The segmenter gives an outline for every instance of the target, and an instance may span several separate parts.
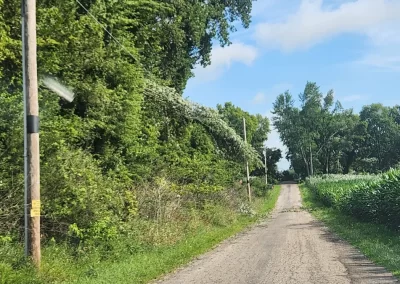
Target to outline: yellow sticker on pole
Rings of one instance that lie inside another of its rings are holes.
[[[40,208],[41,203],[40,200],[32,200],[32,207],[33,209]]]
[[[39,217],[40,215],[40,208],[34,208],[32,209],[31,209],[30,213],[31,217]]]

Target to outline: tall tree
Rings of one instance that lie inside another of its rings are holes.
[[[269,127],[269,122],[268,118],[263,116],[259,114],[253,115],[232,104],[231,102],[228,102],[223,105],[217,105],[217,109],[222,117],[228,124],[231,127],[242,137],[244,137],[243,126],[243,117],[246,121],[247,142],[251,145],[261,154],[263,149],[263,144],[267,139],[268,134],[270,130]]]
[[[112,2],[103,0],[96,1],[90,0],[81,0],[80,2],[105,24],[108,29],[127,46],[135,46],[138,50],[138,56],[145,69],[170,86],[176,88],[178,92],[183,91],[187,81],[193,75],[192,70],[197,64],[204,66],[209,65],[213,41],[218,40],[222,46],[230,44],[230,33],[234,31],[236,22],[241,22],[246,29],[250,23],[250,14],[252,6],[252,0],[236,0],[232,1],[216,0],[209,1],[205,0],[191,1],[179,0],[175,1],[165,0],[125,0]],[[105,34],[106,43],[112,41],[109,35]],[[80,8],[79,13],[86,14],[85,10]]]
[[[341,138],[339,142],[339,148],[342,153],[341,158],[341,162],[343,169],[343,174],[348,174],[354,164],[357,160],[362,158],[363,153],[365,153],[363,148],[366,137],[366,125],[367,125],[364,121],[360,121],[359,115],[353,114],[352,110],[348,110],[343,113],[343,120],[346,126],[340,133]]]
[[[329,91],[324,97],[315,83],[307,82],[303,93],[299,94],[300,105],[300,109],[294,106],[294,101],[289,92],[279,95],[274,104],[274,125],[277,129],[283,142],[288,148],[288,157],[292,162],[292,166],[302,174],[313,175],[316,169],[320,172],[329,172],[329,166],[331,161],[334,142],[344,125],[340,114],[342,109],[339,102],[334,103],[333,91]],[[303,162],[303,167],[299,162],[300,158]],[[302,166],[304,170],[298,168]]]
[[[397,124],[393,115],[393,109],[386,107],[381,104],[373,104],[368,106],[364,106],[360,114],[360,120],[366,123],[367,133],[364,143],[364,157],[376,161],[375,165],[371,169],[374,171],[384,171],[395,165],[399,159],[399,152],[396,146],[397,142],[399,139],[399,125]]]

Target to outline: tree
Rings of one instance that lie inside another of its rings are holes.
[[[132,188],[153,180],[164,173],[177,185],[195,191],[216,192],[237,178],[240,161],[247,157],[256,165],[260,163],[259,153],[232,129],[216,110],[190,103],[182,98],[181,94],[194,66],[209,64],[212,44],[215,39],[222,45],[229,45],[229,36],[238,19],[246,28],[250,21],[251,1],[226,1],[218,0],[208,1],[130,0],[110,1],[81,0],[83,8],[74,0],[59,1],[45,0],[37,2],[38,72],[40,76],[49,75],[57,78],[74,90],[75,100],[71,104],[61,100],[41,86],[39,92],[41,127],[41,168],[43,200],[52,201],[51,205],[47,206],[43,222],[49,236],[65,237],[69,232],[76,235],[95,234],[105,225],[104,237],[121,227],[119,222],[126,219],[135,212],[135,196]],[[18,217],[24,212],[21,203],[23,190],[22,101],[20,0],[0,1],[0,142],[0,195],[6,202],[0,207],[12,208],[6,215],[15,217],[1,220],[0,235],[10,232],[18,234]],[[267,132],[268,121],[254,115],[254,129]],[[254,135],[257,146],[266,137],[266,133]],[[100,21],[101,25],[93,19],[92,15]]]
[[[267,159],[267,167],[268,171],[267,174],[268,180],[269,182],[273,182],[279,179],[279,173],[278,169],[277,164],[280,160],[282,158],[282,154],[280,149],[274,148],[266,148],[264,149]],[[254,170],[252,171],[251,175],[254,176],[264,176],[265,174],[265,166],[261,166],[263,167],[258,167]],[[264,152],[263,154],[260,158],[262,159],[262,163],[265,163]]]
[[[308,82],[303,93],[299,94],[300,108],[295,107],[293,98],[288,91],[278,96],[274,104],[274,115],[273,122],[280,135],[281,139],[288,149],[287,157],[291,162],[292,166],[297,173],[309,175],[316,173],[348,173],[353,169],[357,171],[380,172],[396,166],[400,158],[399,148],[400,144],[400,107],[385,107],[380,104],[365,105],[359,115],[353,114],[353,110],[344,110],[339,102],[334,102],[333,91],[329,91],[325,97],[321,94],[316,84]]]
[[[231,102],[228,102],[223,105],[217,105],[218,111],[224,121],[231,127],[242,137],[244,137],[243,126],[243,118],[245,118],[246,124],[246,128],[247,140],[249,144],[261,154],[264,148],[263,144],[267,139],[268,134],[270,131],[269,126],[269,122],[268,118],[263,116],[259,114],[253,115],[243,110],[239,107],[234,106]]]
[[[360,120],[359,115],[353,114],[352,110],[348,110],[343,113],[343,120],[346,127],[341,131],[340,136],[341,138],[338,144],[338,148],[342,151],[340,162],[343,168],[343,173],[348,174],[354,164],[357,160],[362,158],[362,154],[366,152],[363,149],[366,136],[366,123]]]
[[[137,52],[132,51],[147,71],[163,81],[167,85],[175,88],[178,92],[182,92],[188,79],[193,76],[192,70],[197,65],[207,66],[210,62],[213,40],[218,40],[222,46],[230,44],[229,36],[235,29],[236,22],[241,22],[245,28],[249,27],[252,4],[252,0],[237,0],[231,1],[217,0],[209,1],[203,0],[197,1],[143,0],[131,1],[127,0],[110,2],[106,1],[81,0],[84,6],[90,10],[106,27],[130,49],[136,48]],[[104,37],[106,43],[111,43],[112,39],[106,33]],[[81,7],[78,11],[81,15],[87,13]]]
[[[309,175],[313,175],[315,171],[329,173],[329,167],[331,163],[334,146],[341,130],[345,128],[341,113],[342,109],[339,102],[334,103],[333,90],[329,91],[324,97],[315,83],[307,82],[303,93],[299,95],[301,109],[294,106],[294,101],[291,95],[288,91],[283,94],[279,95],[274,104],[274,125],[280,134],[280,138],[289,149],[287,157],[292,161],[292,165],[298,173]],[[340,153],[336,152],[336,156]],[[300,160],[304,161],[301,164]]]
[[[387,170],[397,164],[400,156],[397,146],[399,139],[399,125],[395,122],[394,109],[387,107],[385,107],[381,104],[373,104],[368,106],[364,106],[360,114],[360,120],[366,124],[366,138],[364,141],[364,158],[369,159],[376,159],[376,165],[372,169],[374,172]]]

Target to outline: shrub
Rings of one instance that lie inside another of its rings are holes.
[[[88,154],[81,150],[73,150],[61,144],[54,155],[48,157],[42,165],[42,214],[43,234],[54,237],[58,240],[68,239],[77,245],[102,245],[117,237],[121,223],[130,216],[134,216],[137,210],[135,197],[126,185],[102,174],[99,163]]]
[[[272,187],[268,185],[265,183],[265,179],[258,177],[252,179],[251,180],[250,184],[255,196],[260,197],[265,197],[267,193]]]

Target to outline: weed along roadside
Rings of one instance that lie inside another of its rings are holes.
[[[389,195],[397,190],[394,180],[398,180],[400,172],[396,170],[392,170],[387,173],[380,175],[372,175],[348,176],[334,175],[311,178],[304,184],[300,186],[304,207],[308,210],[319,220],[323,222],[336,234],[357,248],[368,258],[375,263],[381,265],[391,272],[400,279],[400,241],[398,229],[392,225],[397,222],[394,217],[397,209],[390,204],[395,199],[390,199],[392,195]],[[391,214],[386,213],[382,214],[384,210],[392,210]],[[388,193],[387,199],[382,197]],[[388,214],[387,219],[383,216]]]
[[[120,262],[110,263],[103,263],[97,268],[98,274],[94,277],[84,277],[79,279],[79,283],[87,284],[92,283],[110,283],[127,283],[128,279],[132,283],[146,283],[174,270],[175,269],[189,262],[195,257],[210,250],[222,241],[242,231],[262,218],[266,217],[268,213],[272,211],[279,196],[281,187],[275,185],[271,190],[267,191],[263,197],[256,193],[252,206],[247,208],[241,207],[239,213],[232,222],[224,224],[220,222],[201,226],[198,229],[195,233],[189,235],[177,243],[167,246],[162,246],[143,251]],[[222,214],[219,210],[215,210],[213,214]]]
[[[160,181],[160,187],[141,191],[147,193],[138,196],[140,215],[155,214],[147,218],[138,218],[131,220],[133,228],[126,229],[127,233],[113,238],[104,245],[98,244],[91,247],[71,247],[70,243],[58,243],[53,240],[44,244],[41,270],[39,274],[35,273],[34,268],[18,262],[19,255],[22,249],[6,239],[1,239],[0,254],[6,257],[0,260],[0,272],[2,283],[146,283],[163,275],[187,263],[197,256],[209,250],[222,241],[240,232],[261,218],[265,217],[274,207],[280,192],[280,186],[275,186],[271,189],[255,181],[253,200],[251,206],[248,202],[244,185],[240,185],[236,188],[227,189],[213,194],[204,196],[182,195],[178,197],[169,188],[169,184],[164,184]],[[202,206],[194,205],[202,200]],[[15,265],[11,268],[8,263]]]

